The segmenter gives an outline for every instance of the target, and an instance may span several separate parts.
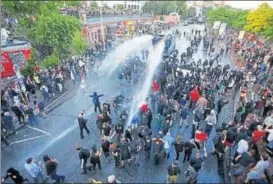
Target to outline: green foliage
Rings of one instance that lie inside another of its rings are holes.
[[[24,67],[20,72],[24,77],[26,77],[34,74],[35,70],[36,63],[35,63],[37,60],[37,53],[35,49],[33,47],[31,57],[27,62]]]
[[[33,75],[35,71],[35,64],[34,66],[32,65],[25,65],[27,66],[23,66],[25,67],[20,71],[21,75],[25,77]]]
[[[88,47],[88,41],[84,39],[81,32],[79,31],[75,33],[73,38],[72,41],[72,55],[74,55],[83,54],[86,50]]]
[[[145,3],[142,9],[143,12],[148,13],[152,13],[158,15],[167,15],[174,12],[179,11],[179,8],[177,4],[178,1],[150,1]],[[178,5],[182,5],[184,3],[181,3]]]
[[[94,9],[98,8],[98,5],[96,1],[92,1],[90,4],[90,8],[93,9]]]
[[[54,52],[54,53],[44,59],[41,63],[41,67],[44,68],[48,68],[46,69],[54,67],[60,64],[61,63],[59,58],[59,54],[58,52]]]
[[[125,8],[123,4],[118,4],[117,7],[117,9],[121,10],[125,10],[123,9]]]
[[[65,4],[68,6],[80,6],[81,2],[82,1],[65,1]]]
[[[228,7],[221,7],[214,10],[210,9],[212,10],[207,11],[207,15],[209,23],[211,23],[215,21],[219,21],[227,23],[230,26],[235,29],[242,29],[247,22],[247,16],[248,12],[244,10],[238,10],[232,9]]]
[[[186,1],[176,1],[177,8],[177,12],[180,16],[184,17],[188,15],[189,11],[189,8],[187,6]]]
[[[244,30],[255,33],[261,34],[267,38],[269,39],[273,39],[273,8],[271,8],[267,3],[263,3],[254,11],[250,12],[247,16],[247,25],[245,25]]]
[[[190,7],[188,10],[188,14],[186,15],[191,16],[195,16],[196,12],[195,8],[194,7]]]
[[[36,28],[33,33],[36,42],[38,42],[44,45],[50,46],[55,50],[60,52],[68,47],[72,42],[73,37],[75,33],[75,32],[80,31],[81,27],[79,21],[75,18],[70,16],[58,14],[56,13],[52,13],[49,15],[41,15],[35,26]]]
[[[8,13],[9,16],[18,20],[18,25],[17,25],[13,35],[22,38],[27,41],[29,41],[34,48],[40,53],[45,53],[45,56],[51,55],[54,50],[60,53],[65,53],[67,57],[70,53],[65,51],[70,49],[72,42],[75,33],[80,31],[81,27],[80,21],[74,17],[70,16],[62,15],[59,12],[59,7],[63,7],[64,3],[63,1],[3,1],[3,7],[4,11]],[[66,4],[71,5],[75,5],[81,2],[77,1],[66,1]]]

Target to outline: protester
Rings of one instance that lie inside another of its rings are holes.
[[[26,163],[24,165],[25,168],[31,177],[32,178],[32,182],[35,183],[40,183],[40,180],[42,184],[45,180],[42,172],[42,168],[36,163],[34,161],[32,158],[28,158],[26,161]]]
[[[61,175],[58,175],[57,172],[58,162],[55,158],[51,158],[47,155],[44,155],[43,157],[44,165],[46,170],[46,174],[51,177],[51,179],[56,181],[57,183],[62,182],[65,180],[65,176]]]
[[[11,178],[14,183],[17,184],[21,184],[25,182],[25,181],[28,182],[30,181],[28,179],[24,179],[24,178],[17,170],[13,168],[9,168],[6,172],[6,176],[2,178],[1,182],[2,181],[3,182],[9,178]]]

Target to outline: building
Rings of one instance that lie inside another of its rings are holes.
[[[150,16],[140,16],[142,17],[136,16],[126,16],[124,17],[104,17],[103,20],[103,24],[100,23],[100,18],[94,18],[87,20],[85,25],[84,26],[82,32],[83,30],[84,37],[90,41],[91,47],[94,47],[96,43],[102,42],[109,38],[112,39],[116,36],[116,29],[118,24],[123,24],[129,22],[133,22],[133,23],[137,22],[146,21],[152,21],[152,17]]]

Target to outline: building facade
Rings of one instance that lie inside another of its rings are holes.
[[[152,17],[137,17],[139,18],[134,18],[121,20],[117,20],[113,19],[108,21],[104,21],[102,25],[99,22],[87,24],[82,28],[83,33],[85,38],[89,40],[90,42],[91,47],[93,47],[97,44],[95,43],[101,43],[108,39],[114,39],[116,36],[116,29],[118,24],[122,24],[126,22],[134,22],[134,23],[138,21],[152,21]]]

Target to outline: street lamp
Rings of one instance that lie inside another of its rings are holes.
[[[101,28],[101,32],[102,36],[101,34],[103,43],[104,51],[105,49],[104,35],[104,31],[102,19],[102,8],[103,2],[100,7],[100,18]]]

